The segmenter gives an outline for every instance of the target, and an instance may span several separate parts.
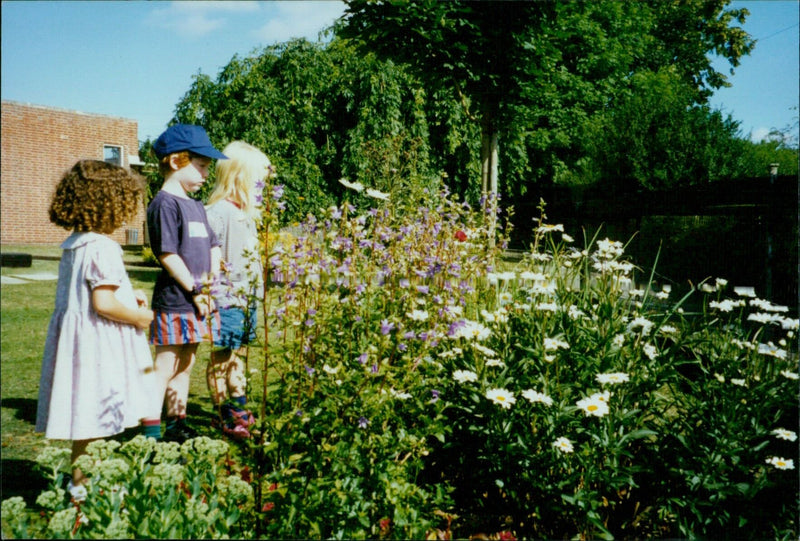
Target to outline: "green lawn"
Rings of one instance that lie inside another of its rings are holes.
[[[32,281],[21,284],[4,284],[0,290],[0,377],[2,377],[0,419],[0,436],[2,448],[0,471],[2,482],[2,499],[17,495],[23,496],[31,504],[45,484],[34,468],[34,460],[39,451],[48,443],[41,434],[34,433],[34,429],[41,363],[47,329],[54,305],[56,280],[44,281]],[[207,346],[201,346],[197,366],[193,372],[189,410],[190,421],[202,433],[216,436],[210,425],[212,410],[205,383],[205,369],[208,352]],[[31,268],[1,267],[0,272],[3,276],[20,276],[35,274],[58,274],[58,261],[34,259]],[[129,265],[128,272],[135,288],[141,288],[151,295],[158,269]],[[55,257],[61,253],[57,247],[37,247],[3,246],[1,251],[30,253],[37,257]],[[134,264],[142,262],[137,252],[125,252],[125,262]],[[50,442],[59,446],[69,446],[69,442]]]

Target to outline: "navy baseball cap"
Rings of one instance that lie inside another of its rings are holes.
[[[214,148],[206,132],[200,125],[177,124],[170,127],[160,135],[153,145],[153,150],[159,159],[176,152],[188,151],[201,156],[213,159],[227,159],[227,157],[218,150]]]

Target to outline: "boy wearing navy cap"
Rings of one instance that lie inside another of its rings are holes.
[[[201,341],[219,337],[219,315],[208,295],[203,295],[199,288],[201,280],[217,273],[220,267],[220,244],[209,225],[203,204],[188,196],[200,189],[208,176],[212,159],[227,159],[211,142],[203,127],[177,123],[160,135],[153,146],[165,183],[147,208],[147,221],[151,248],[162,267],[155,286],[151,305],[155,316],[150,328],[150,343],[155,346],[156,395],[166,403],[167,422],[163,440],[181,442],[197,435],[185,422],[191,370],[195,362],[197,347]],[[145,420],[145,435],[160,438],[161,419]]]

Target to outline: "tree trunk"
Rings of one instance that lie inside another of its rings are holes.
[[[493,204],[497,204],[498,186],[498,160],[499,156],[498,147],[498,134],[492,115],[488,112],[484,112],[481,121],[481,178],[482,196],[491,198]],[[495,240],[496,220],[496,211],[488,217],[488,228],[490,245],[494,247]]]

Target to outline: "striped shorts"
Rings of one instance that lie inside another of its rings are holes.
[[[178,345],[198,343],[205,341],[214,342],[219,341],[221,325],[219,312],[215,312],[204,318],[199,318],[195,312],[177,313],[156,311],[154,319],[150,326],[150,344],[158,346],[163,345]]]

